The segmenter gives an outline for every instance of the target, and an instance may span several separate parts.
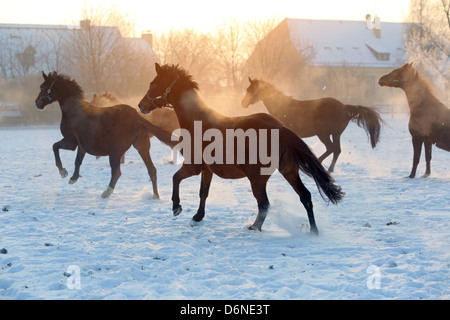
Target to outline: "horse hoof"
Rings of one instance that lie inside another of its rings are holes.
[[[248,230],[253,230],[251,231],[256,230],[257,230],[261,232],[262,230],[261,231],[261,226],[258,226],[252,225],[248,227]]]
[[[178,216],[182,211],[182,207],[179,205],[177,208],[173,209],[173,214],[174,216]]]
[[[113,193],[114,189],[110,187],[109,187],[102,193],[101,197],[103,198],[107,198]]]
[[[204,216],[204,214],[200,215],[195,215],[192,217],[192,221],[197,222],[201,222],[203,220]]]
[[[154,200],[159,200],[160,198],[161,197],[157,194],[154,194],[151,199]]]
[[[310,232],[311,235],[315,236],[319,236],[319,232],[317,228],[313,229],[311,229]]]
[[[69,181],[69,184],[73,184],[77,182],[76,178],[75,180],[71,178]]]
[[[68,175],[68,173],[66,169],[64,167],[63,169],[59,171],[59,172],[61,176],[61,178],[66,178]]]

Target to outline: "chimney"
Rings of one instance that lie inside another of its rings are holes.
[[[80,22],[80,26],[81,30],[85,30],[85,31],[89,29],[90,27],[91,21],[88,19],[84,20],[81,20]]]
[[[152,31],[145,31],[141,34],[141,38],[145,40],[146,42],[150,44],[151,47],[153,47],[153,36],[151,32]]]
[[[369,14],[367,14],[366,17],[366,28],[370,30],[373,30],[374,28],[374,24],[371,19],[371,15]]]
[[[381,24],[380,17],[376,15],[375,14],[374,23],[374,31],[377,38],[381,38]]]

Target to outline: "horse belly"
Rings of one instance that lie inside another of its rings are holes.
[[[209,170],[218,176],[224,179],[238,179],[243,178],[246,176],[244,172],[240,167],[235,165],[217,164],[210,164],[212,165],[208,165]]]

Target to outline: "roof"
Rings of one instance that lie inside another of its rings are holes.
[[[394,68],[407,61],[405,43],[403,34],[409,24],[403,23],[381,22],[379,37],[376,30],[367,28],[367,21],[312,20],[304,19],[287,19],[290,39],[298,49],[307,45],[312,45],[315,49],[315,55],[310,64],[316,66],[341,66],[344,64],[348,66],[361,67]]]

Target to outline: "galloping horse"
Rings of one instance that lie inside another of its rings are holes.
[[[155,111],[148,115],[139,114],[147,120],[168,132],[172,132],[179,128],[178,120],[175,113],[172,109],[162,108]],[[120,104],[124,104],[118,97],[113,94],[109,92],[106,92],[102,94],[94,94],[91,104],[101,107],[106,107]],[[124,159],[125,155],[121,159],[121,163],[124,163]],[[150,134],[150,138],[154,135]],[[174,163],[171,160],[170,163]]]
[[[422,145],[423,143],[425,149],[426,169],[424,177],[428,177],[431,173],[432,145],[450,152],[450,109],[440,102],[433,93],[430,85],[424,78],[420,76],[417,70],[413,67],[411,62],[404,65],[379,79],[379,86],[395,87],[403,89],[406,95],[410,111],[409,130],[412,137],[413,150],[414,152],[412,169],[409,178],[414,178],[420,160]]]
[[[293,131],[301,138],[311,137],[316,135],[325,146],[327,151],[319,157],[320,163],[333,152],[333,158],[329,167],[328,171],[333,172],[337,160],[341,152],[340,137],[351,119],[359,126],[364,128],[371,141],[372,149],[376,146],[379,141],[381,125],[382,121],[380,115],[374,110],[370,108],[362,106],[345,105],[336,99],[330,98],[325,98],[313,100],[301,101],[285,95],[273,85],[263,80],[254,80],[248,77],[250,84],[242,101],[242,106],[246,108],[255,103],[262,101],[271,115],[281,121],[285,126]],[[333,141],[329,138],[333,136]]]
[[[181,168],[173,176],[172,210],[175,216],[183,211],[180,205],[179,186],[182,180],[201,173],[200,204],[197,212],[193,217],[193,221],[201,221],[205,214],[205,204],[213,174],[225,179],[237,179],[247,177],[250,181],[252,191],[258,205],[258,212],[255,222],[248,229],[260,231],[266,217],[269,206],[269,201],[266,192],[266,184],[272,173],[277,168],[297,193],[307,212],[312,233],[318,234],[318,230],[315,222],[311,195],[302,182],[299,175],[299,168],[314,179],[323,197],[336,204],[342,199],[343,193],[304,142],[295,134],[270,115],[263,113],[242,117],[226,117],[206,105],[198,94],[198,85],[189,73],[177,65],[163,65],[155,64],[157,75],[150,84],[150,88],[139,104],[141,111],[146,114],[157,108],[172,106],[177,116],[184,139],[190,140],[187,148],[181,150],[185,160]],[[271,156],[276,155],[277,166],[271,170],[261,157],[248,161],[253,155],[251,148],[259,144],[260,149],[271,150]],[[253,134],[256,141],[252,144],[246,140],[238,147],[234,144],[235,136],[232,135],[238,131]],[[212,156],[211,144],[207,145],[204,141],[212,141],[213,135],[215,140],[212,144],[219,145],[215,151],[215,156],[221,155],[228,160],[222,162],[219,157],[213,161],[205,159],[209,151]],[[264,133],[270,132],[270,139],[264,140]],[[189,160],[188,154],[194,155],[194,161]],[[262,169],[269,169],[269,173],[262,173]],[[226,144],[220,146],[220,140]],[[198,142],[198,137],[204,138]],[[227,137],[231,131],[231,138]],[[273,139],[278,136],[279,140]]]
[[[102,194],[103,199],[110,196],[121,174],[120,167],[120,158],[132,145],[137,149],[146,166],[153,185],[153,198],[159,198],[157,186],[156,169],[153,164],[149,153],[150,147],[149,135],[153,134],[166,144],[174,146],[169,133],[143,119],[135,109],[127,105],[120,105],[104,108],[95,106],[84,100],[84,94],[82,89],[75,81],[64,75],[53,72],[48,75],[42,72],[44,81],[40,86],[40,91],[35,101],[36,107],[41,110],[48,104],[58,101],[62,112],[62,118],[60,126],[63,139],[53,145],[53,149],[57,166],[62,177],[67,177],[67,170],[63,168],[59,154],[59,149],[75,150],[78,146],[74,172],[69,182],[74,184],[79,177],[79,170],[86,153],[98,156],[108,156],[111,168],[111,179],[108,187]]]
[[[172,132],[179,128],[178,120],[173,109],[162,108],[156,110],[148,115],[140,114],[147,120],[161,128],[169,132]],[[111,93],[107,92],[102,94],[94,94],[93,98],[91,101],[91,103],[97,106],[104,107],[111,106],[123,103],[119,98]]]

